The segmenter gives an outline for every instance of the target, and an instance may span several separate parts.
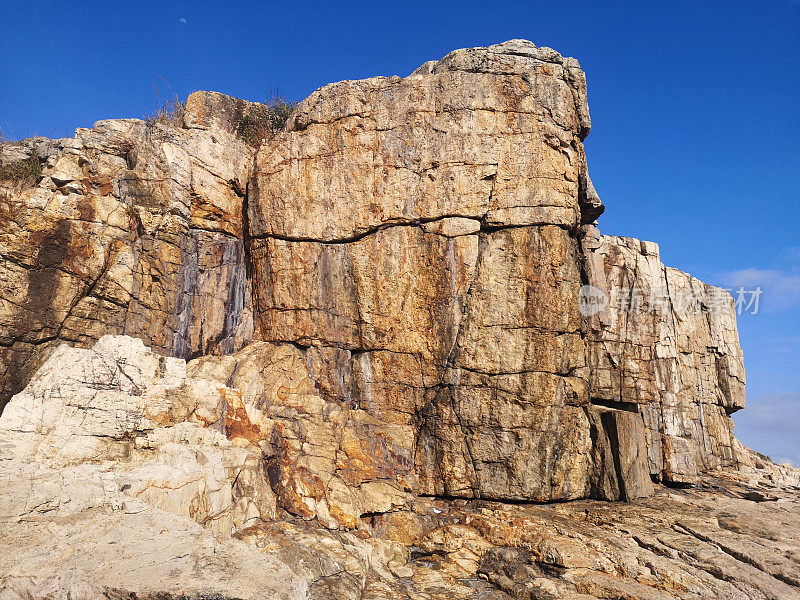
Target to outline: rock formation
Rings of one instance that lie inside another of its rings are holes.
[[[74,139],[3,145],[1,160],[6,163],[33,152],[44,165],[43,177],[35,188],[16,190],[12,183],[0,188],[0,359],[0,406],[22,389],[50,350],[63,341],[89,347],[105,333],[126,334],[141,338],[162,354],[187,358],[208,353],[236,351],[252,337],[252,314],[245,267],[242,202],[251,169],[252,150],[233,134],[238,117],[249,104],[215,94],[193,95],[188,104],[184,128],[133,119],[97,122],[92,130],[79,129]],[[213,112],[215,99],[226,105]]]
[[[193,93],[180,119],[103,121],[67,140],[34,139],[1,146],[0,165],[33,158],[43,166],[35,187],[0,181],[0,405],[13,396],[0,417],[0,597],[573,598],[800,598],[800,520],[796,519],[798,471],[772,464],[735,440],[730,414],[744,406],[744,372],[732,297],[660,262],[656,244],[601,235],[594,222],[604,210],[588,175],[583,142],[590,128],[584,75],[575,60],[518,39],[497,46],[456,51],[403,77],[379,77],[324,86],[299,105],[281,132],[260,141],[246,129],[266,107],[210,92]],[[586,308],[587,293],[603,303]]]

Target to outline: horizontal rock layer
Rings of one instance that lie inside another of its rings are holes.
[[[705,308],[686,322],[670,307],[658,314],[613,306],[598,318],[584,319],[579,306],[580,288],[588,282],[612,295],[626,285],[671,291],[657,254],[642,269],[621,239],[601,238],[589,224],[603,209],[587,175],[582,140],[589,128],[584,78],[575,63],[518,41],[496,47],[459,51],[404,78],[380,78],[335,84],[320,89],[300,105],[285,131],[258,151],[249,199],[256,337],[338,350],[326,367],[353,384],[338,393],[339,400],[353,402],[381,420],[413,428],[416,493],[448,496],[543,501],[593,497],[614,499],[649,494],[648,475],[674,483],[690,483],[699,471],[736,464],[728,413],[743,405],[743,370],[731,302],[724,303],[712,322]],[[676,271],[668,271],[672,290],[706,286]],[[649,388],[650,396],[633,396],[623,386]]]

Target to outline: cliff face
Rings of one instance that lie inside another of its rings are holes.
[[[745,400],[743,359],[736,328],[736,316],[732,300],[727,292],[703,283],[678,270],[666,267],[660,262],[657,245],[628,238],[599,236],[595,227],[586,227],[583,246],[590,281],[610,298],[616,298],[617,306],[590,317],[588,340],[589,361],[593,368],[590,396],[608,406],[615,403],[640,413],[645,423],[650,473],[672,483],[695,483],[698,474],[720,467],[734,467],[744,460],[732,432],[730,414],[744,407]]]
[[[574,62],[520,43],[508,47],[457,52],[404,78],[380,78],[325,86],[302,104],[285,133],[261,149],[256,159],[255,186],[250,202],[256,326],[260,338],[324,348],[323,370],[353,382],[338,395],[376,418],[407,430],[402,465],[413,492],[436,495],[540,500],[584,497],[589,487],[590,424],[585,405],[588,374],[578,306],[580,244],[573,233],[581,220],[580,181],[587,181],[581,137],[588,131],[584,77]],[[553,435],[564,441],[558,454],[549,449]]]
[[[734,439],[730,414],[744,406],[744,372],[731,296],[660,263],[656,244],[600,235],[594,222],[604,210],[588,175],[582,139],[590,132],[585,78],[576,61],[518,39],[496,46],[456,51],[408,76],[342,82],[323,87],[300,104],[282,132],[254,147],[243,129],[262,107],[207,91],[191,95],[181,123],[105,120],[69,139],[4,145],[2,163],[34,155],[44,164],[43,178],[31,189],[0,182],[0,403],[16,394],[0,417],[0,479],[18,481],[4,493],[7,550],[40,530],[19,528],[20,521],[69,517],[84,527],[57,526],[60,542],[95,544],[95,508],[123,530],[117,542],[124,548],[89,585],[148,593],[259,595],[258,573],[275,573],[285,597],[439,597],[532,597],[694,597],[697,589],[733,598],[746,584],[766,598],[795,593],[797,557],[771,561],[772,546],[748,562],[763,579],[698,558],[639,572],[630,565],[688,552],[686,543],[720,546],[720,532],[696,521],[715,496],[691,491],[684,500],[652,482],[681,486],[703,484],[721,475],[741,502],[768,478],[779,487],[799,481],[795,472],[768,464]],[[629,531],[600,549],[570,541],[602,535],[565,508],[553,548],[550,514],[485,501],[633,500],[657,494],[654,500],[621,511],[619,519],[681,520],[678,541],[645,542],[653,530]],[[137,541],[163,525],[190,554],[170,558],[180,573],[173,590],[124,574],[131,555],[148,550]],[[2,563],[19,594],[25,577],[34,577],[33,592],[70,587],[14,560]],[[257,554],[257,565],[224,590],[225,560]],[[230,541],[216,543],[167,513],[250,543],[246,551]],[[208,565],[202,580],[189,583],[189,560]],[[40,504],[29,503],[26,490],[42,487]],[[724,585],[709,575],[716,567],[727,573]],[[587,295],[608,303],[587,306]],[[674,595],[649,595],[648,586]],[[678,510],[687,500],[698,512]]]
[[[0,188],[0,354],[0,405],[23,388],[50,349],[65,341],[85,347],[107,332],[137,336],[161,353],[186,358],[207,353],[237,351],[252,335],[252,312],[244,259],[242,200],[252,165],[252,150],[227,130],[223,121],[204,120],[205,104],[216,95],[192,97],[184,128],[135,120],[102,121],[91,130],[78,130],[76,137],[46,144],[3,145],[4,163],[19,157],[20,153],[36,153],[44,164],[43,178],[34,189],[19,189],[12,183]],[[245,110],[247,103],[224,98],[228,111]]]

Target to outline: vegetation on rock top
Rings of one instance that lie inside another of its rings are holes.
[[[283,129],[299,103],[284,97],[276,91],[265,101],[260,109],[253,114],[246,114],[239,121],[237,129],[243,140],[250,145],[257,145],[264,140],[272,137]]]
[[[177,127],[182,127],[184,123],[184,117],[186,109],[186,103],[176,97],[159,103],[157,110],[153,113],[145,117],[145,119],[149,125],[160,124],[171,125]]]
[[[24,159],[11,162],[4,165],[0,165],[0,182],[8,182],[24,186],[32,186],[36,184],[41,176],[42,172],[42,166],[36,155]]]

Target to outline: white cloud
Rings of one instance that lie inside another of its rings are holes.
[[[800,393],[786,393],[765,395],[746,400],[746,408],[734,415],[736,436],[744,443],[759,452],[769,455],[775,462],[790,462],[796,466],[800,466]]]
[[[787,463],[795,467],[800,467],[800,453],[793,455],[776,455],[772,457],[773,462],[780,464]]]
[[[764,310],[772,312],[800,306],[800,273],[793,271],[785,271],[774,269],[763,269],[751,268],[726,273],[721,276],[722,286],[733,290],[734,297],[736,297],[736,290],[742,287],[748,290],[753,290],[759,287],[763,290],[760,301],[760,305]]]

